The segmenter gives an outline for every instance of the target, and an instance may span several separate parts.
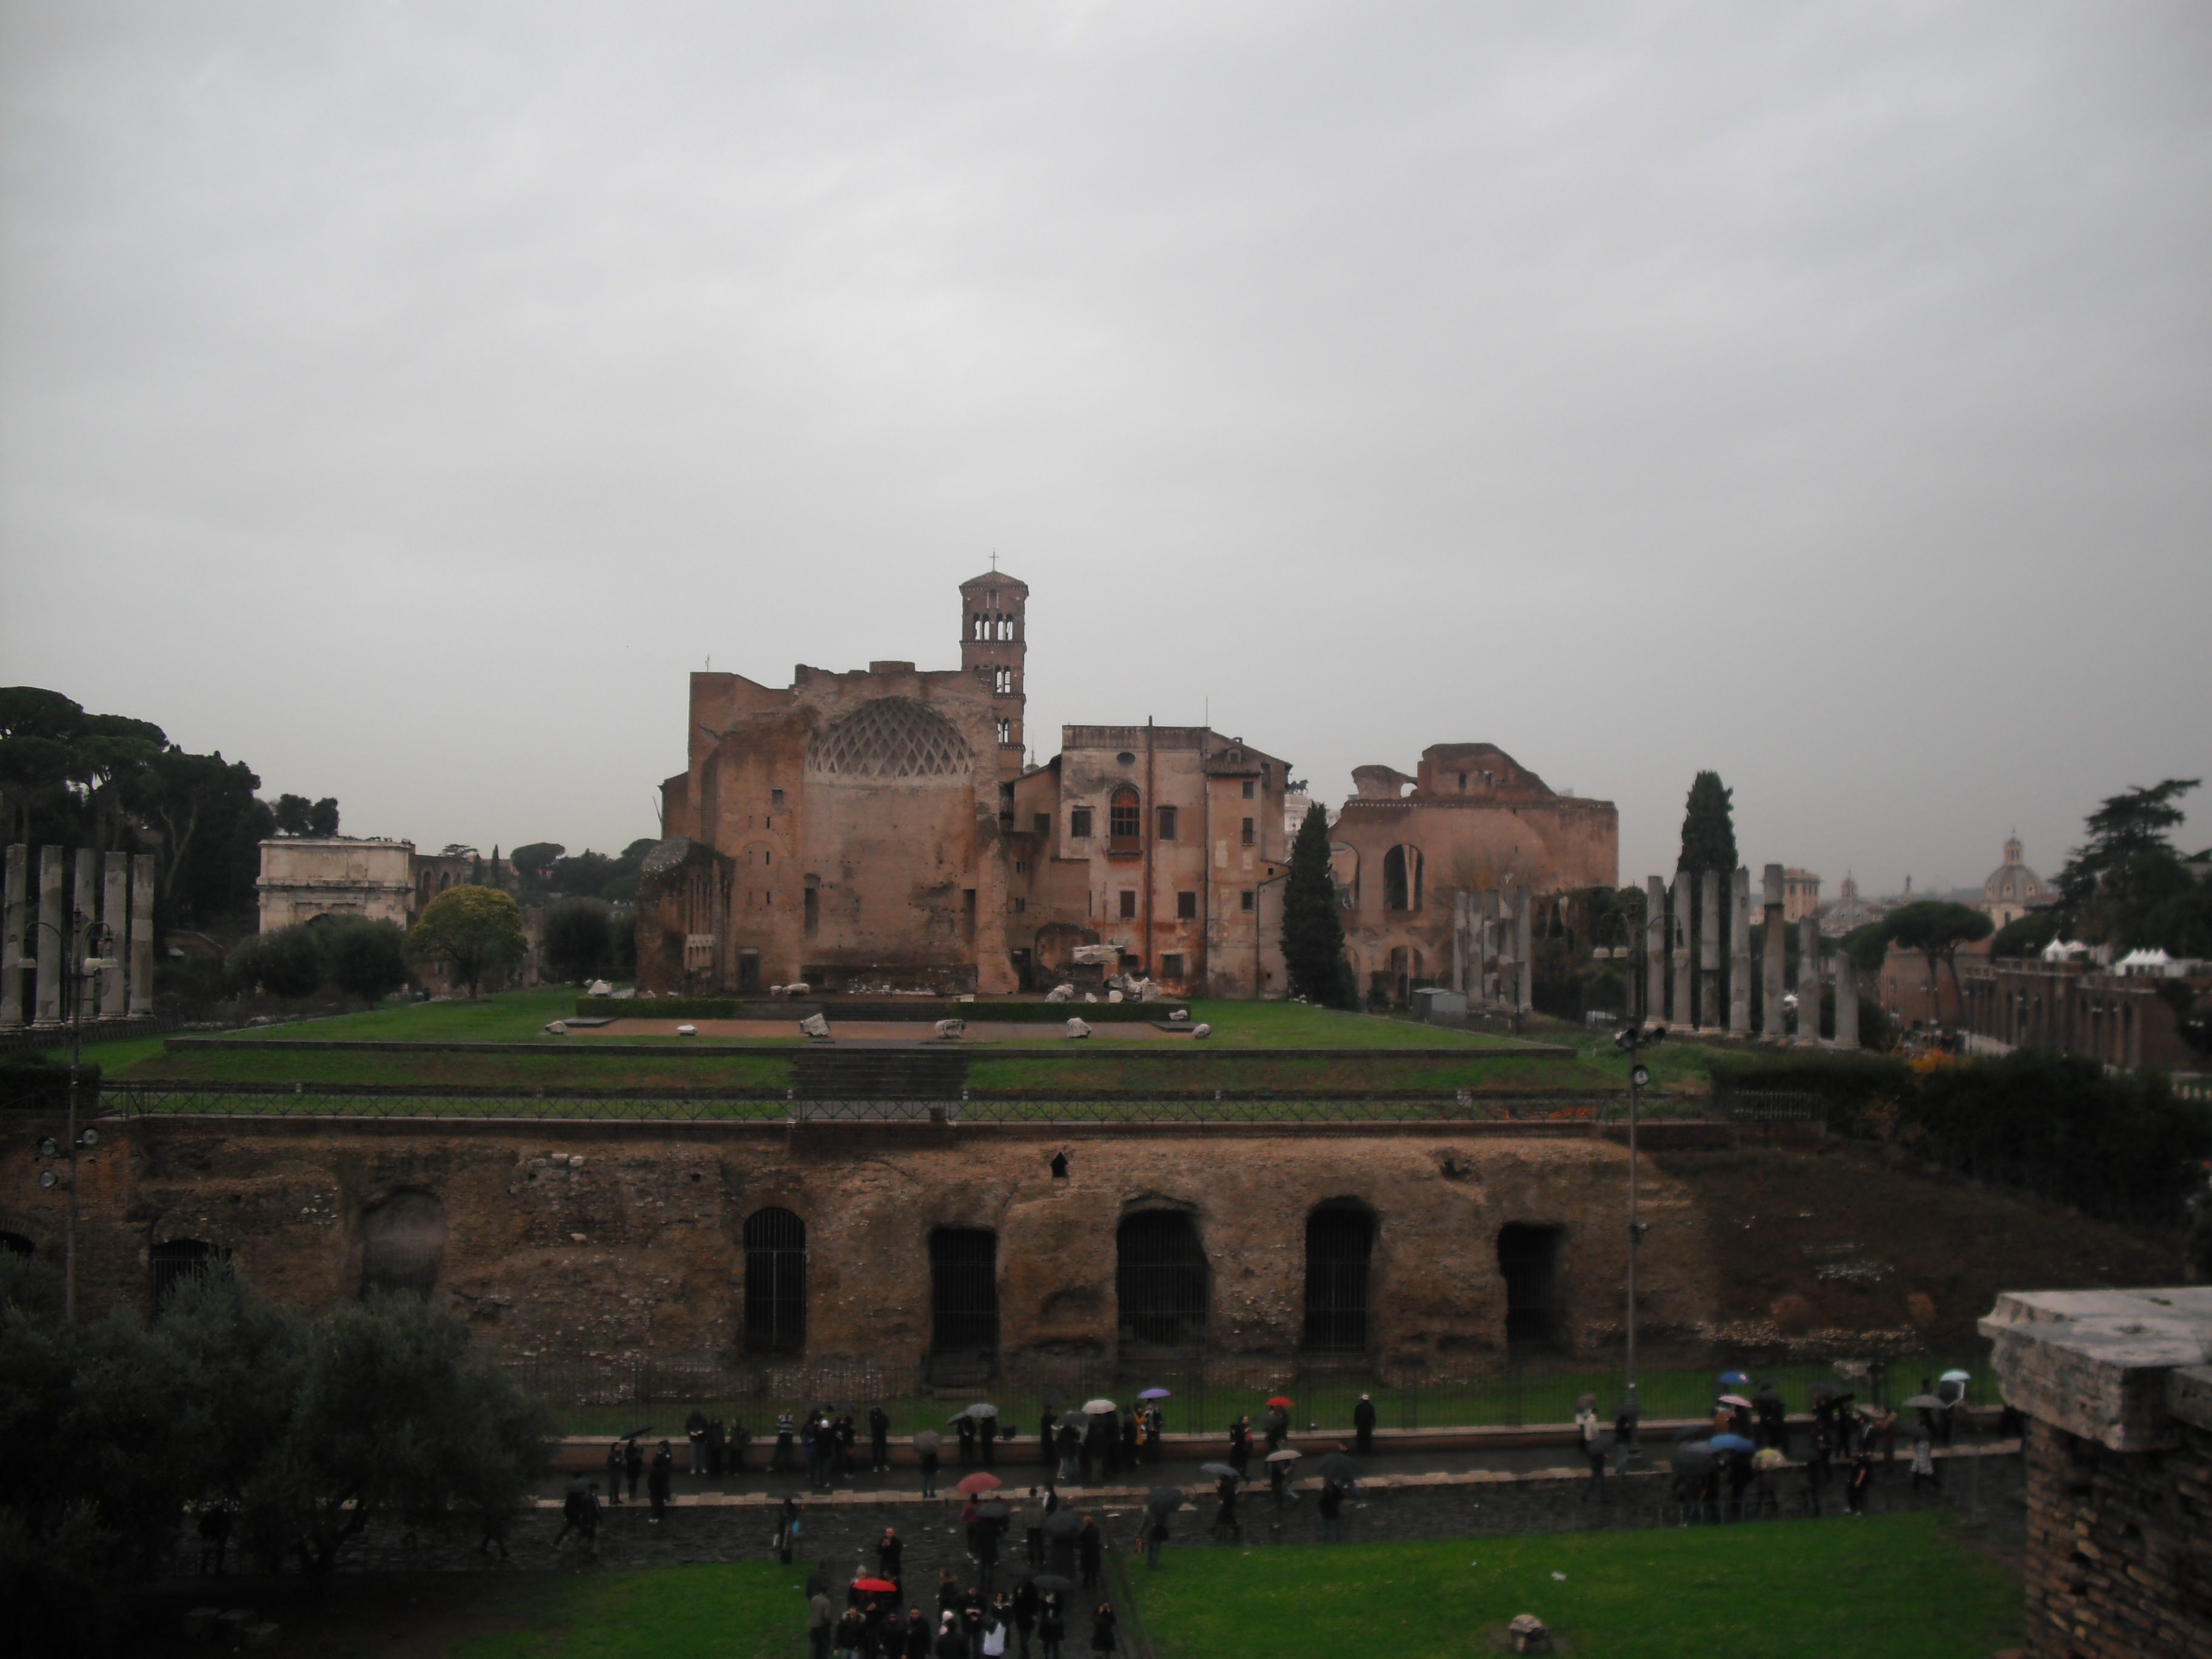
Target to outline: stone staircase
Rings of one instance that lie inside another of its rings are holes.
[[[795,1054],[792,1074],[795,1097],[801,1100],[959,1101],[967,1079],[968,1056],[957,1047],[836,1047],[824,1044],[811,1046]]]

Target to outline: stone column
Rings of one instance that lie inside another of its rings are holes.
[[[1817,1044],[1820,1040],[1820,1005],[1823,978],[1820,962],[1820,936],[1817,917],[1809,911],[1799,919],[1800,962],[1797,988],[1798,1002],[1798,1035],[1800,1041]]]
[[[1467,939],[1469,894],[1463,890],[1454,892],[1452,909],[1452,954],[1449,988],[1455,993],[1464,995],[1467,991]]]
[[[1516,994],[1516,1010],[1524,1014],[1533,1011],[1532,907],[1532,894],[1525,888],[1518,890],[1516,921],[1516,958],[1518,969]]]
[[[1645,963],[1642,1017],[1648,1022],[1663,1021],[1667,983],[1666,958],[1665,884],[1662,878],[1650,874],[1646,880]]]
[[[6,847],[4,859],[4,908],[0,909],[0,1030],[18,1029],[23,1022],[24,935],[27,925],[29,869],[27,846],[19,843]]]
[[[1848,951],[1839,950],[1835,961],[1835,983],[1836,1012],[1834,1045],[1839,1048],[1856,1049],[1859,1047],[1858,1008],[1855,964]]]
[[[1785,879],[1784,866],[1768,863],[1764,869],[1764,913],[1761,1036],[1779,1042],[1787,1036],[1786,1016],[1783,1006],[1786,952],[1785,924],[1784,919]]]
[[[1750,997],[1752,969],[1748,913],[1749,877],[1747,869],[1739,866],[1730,875],[1730,969],[1729,1029],[1731,1033],[1748,1037],[1752,1030]]]
[[[1494,890],[1484,890],[1480,896],[1480,918],[1476,981],[1482,1006],[1493,1006],[1498,1000],[1496,963],[1498,952],[1499,894]]]
[[[1518,965],[1514,955],[1517,889],[1514,883],[1508,881],[1500,889],[1496,951],[1498,961],[1494,998],[1498,1006],[1510,1009],[1513,1004]]]
[[[154,1005],[154,949],[153,929],[156,860],[151,853],[139,853],[132,858],[128,1000],[129,1017],[151,1017]]]
[[[1674,919],[1668,933],[1668,946],[1674,956],[1672,1023],[1676,1028],[1687,1029],[1692,1024],[1692,973],[1690,922],[1694,876],[1691,872],[1679,867],[1673,885]]]
[[[88,847],[76,849],[74,877],[69,898],[69,959],[65,966],[66,999],[70,1010],[86,1018],[98,1018],[98,986],[84,976],[82,963],[88,952],[90,930],[99,917],[100,859],[97,853]]]
[[[100,915],[111,935],[107,953],[118,965],[101,975],[99,1015],[104,1019],[125,1018],[127,1012],[129,855],[112,851],[105,854]]]
[[[1721,923],[1722,887],[1721,872],[1710,869],[1699,872],[1700,898],[1700,995],[1696,1023],[1701,1028],[1717,1029],[1725,1025],[1725,1016],[1721,1006]]]
[[[36,969],[33,1024],[52,1027],[60,1023],[60,968],[64,941],[64,848],[46,845],[40,850],[40,890],[38,923],[33,947]]]

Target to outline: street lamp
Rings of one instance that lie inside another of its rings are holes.
[[[1632,1421],[1640,1422],[1636,1344],[1638,1267],[1640,1247],[1647,1225],[1640,1221],[1638,1136],[1641,1091],[1651,1079],[1641,1052],[1662,1042],[1667,1030],[1662,1023],[1649,1023],[1637,1015],[1632,966],[1625,977],[1624,1025],[1614,1037],[1615,1047],[1630,1055],[1628,1139],[1629,1160],[1625,1377],[1626,1405]],[[1632,934],[1627,915],[1616,911],[1601,919],[1598,933],[1601,938],[1607,923],[1617,924],[1623,936],[1622,953],[1633,963]],[[1644,999],[1648,1012],[1649,984]]]
[[[42,1159],[66,1155],[69,1173],[64,1176],[50,1167],[40,1170],[37,1184],[45,1191],[64,1187],[67,1194],[64,1233],[64,1316],[71,1323],[76,1316],[76,1273],[79,1156],[99,1145],[99,1131],[88,1126],[80,1132],[77,1123],[82,1052],[82,1018],[87,984],[96,974],[114,970],[118,961],[107,953],[112,940],[112,930],[103,922],[88,921],[82,911],[72,911],[70,930],[61,938],[70,956],[70,972],[65,977],[71,1000],[71,1048],[66,1093],[66,1136],[59,1146],[51,1136],[41,1139],[37,1150]],[[62,932],[56,924],[34,920],[33,927],[46,927]]]

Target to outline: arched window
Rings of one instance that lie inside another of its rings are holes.
[[[1317,1206],[1307,1218],[1305,1243],[1304,1345],[1310,1352],[1348,1353],[1366,1352],[1369,1341],[1370,1274],[1376,1228],[1373,1214],[1364,1206],[1350,1200],[1336,1200]]]
[[[1389,849],[1382,862],[1385,909],[1400,911],[1418,910],[1422,907],[1423,860],[1419,848],[1400,844]]]
[[[174,1239],[155,1244],[151,1251],[153,1304],[155,1316],[159,1317],[177,1290],[185,1284],[202,1279],[228,1264],[229,1253],[221,1247],[196,1239]]]
[[[747,1352],[796,1352],[804,1349],[806,1287],[805,1232],[803,1220],[787,1210],[770,1207],[756,1212],[744,1224],[745,1273],[744,1340]]]
[[[1191,1215],[1176,1210],[1139,1211],[1124,1218],[1117,1231],[1117,1290],[1120,1336],[1123,1341],[1172,1346],[1203,1343],[1208,1323],[1208,1277],[1206,1259]]]
[[[933,1352],[986,1358],[995,1356],[1000,1338],[995,1265],[995,1234],[988,1230],[939,1228],[930,1233],[929,1249],[932,1272]]]
[[[1109,799],[1109,851],[1120,846],[1134,847],[1139,840],[1141,818],[1139,798],[1136,789],[1124,786],[1115,790]]]
[[[444,1205],[434,1194],[417,1189],[396,1192],[363,1215],[361,1294],[364,1298],[378,1293],[428,1296],[437,1280],[448,1227]]]

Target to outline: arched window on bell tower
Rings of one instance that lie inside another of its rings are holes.
[[[1025,584],[994,567],[992,570],[961,584],[962,668],[980,681],[989,699],[994,736],[999,750],[1000,781],[1008,781],[1020,774],[1024,750],[1026,605],[1029,591]]]

